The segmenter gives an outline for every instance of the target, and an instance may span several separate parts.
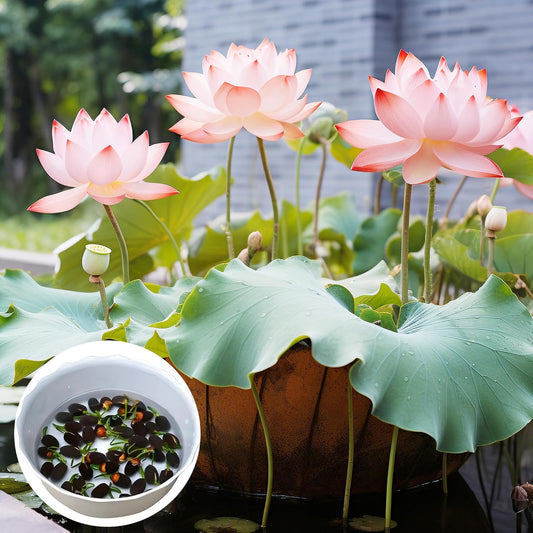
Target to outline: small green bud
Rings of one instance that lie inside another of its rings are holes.
[[[82,259],[82,266],[85,272],[92,276],[99,276],[105,272],[109,266],[111,249],[99,244],[87,244]]]
[[[485,227],[487,231],[492,233],[501,231],[505,228],[507,221],[507,212],[505,207],[499,206],[494,206],[489,212],[486,217],[485,223]]]
[[[493,207],[492,204],[491,200],[489,196],[485,194],[480,197],[477,201],[477,210],[479,214],[482,218],[485,218]]]

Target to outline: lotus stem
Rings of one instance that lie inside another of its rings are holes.
[[[434,209],[436,192],[436,179],[433,179],[429,185],[429,195],[426,220],[425,242],[424,249],[424,300],[427,304],[431,302],[433,289],[431,266],[430,262],[432,234],[434,213]]]
[[[273,457],[270,436],[260,397],[256,388],[254,378],[256,374],[251,374],[249,377],[251,388],[258,412],[262,425],[267,453],[267,462],[268,466],[267,473],[267,488],[264,508],[261,526],[263,529],[267,527],[268,516],[270,508],[273,486]]]
[[[319,207],[321,192],[322,185],[324,176],[327,157],[327,142],[323,140],[321,142],[322,152],[322,156],[320,169],[318,177],[315,198],[314,214],[313,237],[313,249],[316,250],[318,243],[318,227],[319,211]]]
[[[140,205],[146,209],[147,211],[162,228],[168,236],[171,243],[174,249],[179,263],[181,268],[182,275],[186,275],[186,270],[184,262],[182,257],[181,250],[180,246],[179,246],[167,225],[162,221],[146,202],[136,199],[135,201]]]
[[[301,223],[300,200],[300,176],[301,158],[303,153],[303,149],[305,141],[303,137],[300,141],[297,158],[296,166],[295,179],[296,195],[297,221],[297,251],[298,255],[303,255],[303,249],[302,228]]]
[[[125,286],[130,281],[129,268],[129,259],[127,246],[124,237],[117,220],[110,206],[104,204],[104,208],[107,214],[111,224],[115,232],[119,245],[121,253],[122,264],[123,278],[123,282]]]
[[[441,227],[445,229],[447,228],[448,220],[451,209],[453,205],[464,185],[467,179],[467,176],[463,176],[459,184],[450,199],[447,205],[445,210],[444,215],[441,221]]]
[[[495,181],[495,183],[490,197],[491,203],[494,203],[494,200],[500,185],[501,179],[502,178],[497,178]]]
[[[229,260],[233,259],[235,255],[233,239],[231,228],[231,172],[232,158],[235,139],[234,135],[229,142],[227,156],[226,179],[227,179],[226,188],[226,224],[225,231],[228,250],[228,254]]]
[[[258,145],[262,163],[263,169],[267,183],[271,198],[273,213],[273,226],[272,249],[271,259],[274,260],[277,256],[278,241],[279,233],[279,213],[276,195],[274,185],[269,167],[263,140],[259,137],[257,137]]]
[[[409,243],[409,229],[410,207],[411,201],[412,185],[405,183],[404,192],[403,214],[402,225],[401,254],[401,295],[402,305],[408,302],[408,265]]]
[[[488,236],[488,246],[489,252],[487,264],[487,272],[490,276],[494,271],[493,263],[494,261],[494,255],[495,237],[493,236]]]
[[[100,276],[95,276],[91,275],[89,278],[89,281],[98,285],[99,292],[101,300],[104,318],[107,328],[109,329],[113,327],[113,323],[110,319],[109,312],[109,308],[105,288],[105,284],[103,280]]]
[[[350,499],[354,461],[354,430],[353,407],[353,389],[350,380],[348,379],[347,395],[348,397],[348,432],[349,437],[348,454],[348,459],[346,480],[344,496],[343,511],[343,517],[342,515],[343,524],[346,525],[348,518]]]
[[[385,523],[385,533],[390,533],[391,525],[392,490],[393,483],[394,469],[399,429],[397,426],[394,426],[391,442],[389,460],[387,479],[386,496]]]
[[[447,473],[447,456],[448,456],[447,452],[444,452],[442,458],[442,482],[443,492],[446,496],[448,494]]]
[[[374,200],[374,215],[376,215],[380,213],[381,209],[381,196],[382,192],[383,184],[385,180],[383,176],[383,174],[381,174],[378,180]]]

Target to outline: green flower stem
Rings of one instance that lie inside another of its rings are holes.
[[[353,407],[353,389],[350,381],[348,378],[348,395],[348,427],[349,435],[348,458],[346,481],[344,495],[343,514],[342,518],[343,524],[347,524],[349,509],[350,497],[352,481],[354,461],[354,430]]]
[[[230,139],[227,154],[227,161],[226,176],[227,180],[226,189],[226,226],[225,231],[228,249],[228,256],[231,261],[235,256],[233,238],[231,230],[231,170],[233,149],[235,140],[235,135]]]
[[[324,176],[327,157],[327,141],[323,140],[321,141],[322,155],[321,164],[317,184],[315,198],[314,214],[313,237],[313,247],[315,250],[318,245],[319,238],[318,237],[319,202],[320,203],[321,190]]]
[[[300,173],[301,159],[304,145],[305,141],[305,137],[300,140],[298,153],[297,157],[295,177],[296,197],[297,219],[297,255],[303,255],[302,225],[301,224],[300,199]]]
[[[374,200],[374,215],[376,215],[380,213],[381,209],[381,199],[383,184],[385,180],[382,173],[378,180]]]
[[[111,224],[115,232],[119,245],[121,253],[122,264],[123,278],[123,282],[125,286],[130,281],[129,268],[129,259],[127,246],[124,237],[117,220],[110,206],[108,205],[104,205],[104,208],[107,214]]]
[[[264,508],[261,527],[266,529],[272,494],[273,484],[273,457],[270,436],[263,409],[261,402],[254,380],[255,374],[251,374],[249,377],[251,388],[263,429],[267,454],[268,469],[267,488]]]
[[[401,254],[401,295],[402,305],[408,302],[408,264],[409,242],[409,229],[410,207],[411,201],[412,185],[405,182],[402,227]]]
[[[494,200],[500,185],[501,179],[502,178],[497,178],[494,185],[491,195],[490,199],[493,204],[494,202]]]
[[[489,252],[487,264],[487,272],[489,275],[494,272],[493,261],[494,263],[494,251],[495,239],[496,238],[488,236],[488,244]]]
[[[443,492],[444,494],[448,494],[447,475],[447,457],[448,453],[444,452],[442,458],[442,480]]]
[[[387,476],[386,497],[385,522],[385,533],[390,533],[391,525],[392,490],[393,482],[394,468],[399,428],[394,426],[392,435],[389,459],[388,472]]]
[[[480,252],[479,257],[481,266],[484,266],[485,260],[485,246],[486,242],[485,227],[485,219],[486,217],[481,216],[480,219]]]
[[[273,213],[273,222],[274,222],[272,242],[272,254],[271,259],[273,260],[277,258],[277,254],[279,231],[279,213],[277,199],[273,182],[269,167],[263,140],[259,137],[257,137],[258,145],[264,172],[271,198]]]
[[[177,243],[175,239],[167,225],[163,222],[151,208],[148,204],[141,200],[136,199],[135,201],[147,210],[150,215],[154,218],[166,233],[174,249],[181,268],[182,275],[185,275],[186,271],[184,262],[182,256],[180,247]]]
[[[113,327],[113,323],[110,319],[109,312],[109,308],[105,288],[105,284],[103,280],[100,276],[93,276],[91,275],[88,280],[92,283],[98,284],[98,287],[101,300],[104,318],[107,328],[109,329]]]
[[[431,266],[430,261],[431,245],[433,224],[436,189],[436,179],[433,179],[429,184],[429,195],[426,220],[425,242],[424,249],[424,300],[426,303],[430,303],[432,299],[433,290]]]

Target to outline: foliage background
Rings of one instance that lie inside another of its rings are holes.
[[[176,136],[167,135],[167,130],[176,120],[176,114],[163,97],[166,93],[179,91],[181,80],[181,65],[186,21],[183,16],[184,0],[0,0],[0,192],[0,217],[8,216],[21,211],[41,196],[59,191],[57,183],[45,177],[35,154],[35,148],[51,150],[51,126],[54,118],[69,129],[79,109],[84,107],[94,118],[104,106],[118,119],[127,112],[131,115],[135,137],[147,128],[152,142],[171,141],[164,161],[177,161],[179,144]]]

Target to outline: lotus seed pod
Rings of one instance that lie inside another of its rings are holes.
[[[99,276],[104,273],[105,273],[109,265],[111,249],[101,245],[95,244],[89,244],[85,246],[85,251],[82,258],[82,266],[85,272],[93,276]]]
[[[487,195],[482,195],[477,201],[477,210],[480,216],[484,218],[486,217],[492,208],[492,203],[489,196]]]
[[[493,232],[497,232],[501,231],[505,228],[507,221],[507,212],[505,207],[495,206],[489,212],[486,218],[485,222],[485,226],[487,230]]]

